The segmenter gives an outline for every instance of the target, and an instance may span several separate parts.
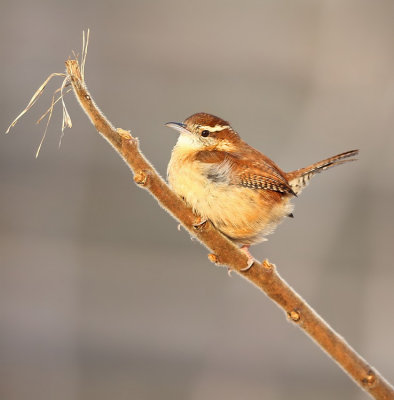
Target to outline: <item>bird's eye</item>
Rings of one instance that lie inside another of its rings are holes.
[[[205,137],[209,136],[210,132],[208,130],[204,130],[201,132],[201,136]]]

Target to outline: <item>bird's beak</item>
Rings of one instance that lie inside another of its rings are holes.
[[[190,133],[188,129],[186,128],[186,124],[177,122],[169,122],[164,125],[171,128],[172,128],[180,132],[181,133]]]

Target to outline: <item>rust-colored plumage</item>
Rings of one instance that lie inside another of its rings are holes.
[[[180,135],[177,143],[173,150],[168,169],[168,180],[174,191],[193,207],[194,211],[204,219],[209,219],[221,232],[232,240],[246,247],[264,240],[266,235],[272,232],[285,216],[291,216],[293,207],[290,203],[291,198],[298,195],[309,182],[312,176],[324,170],[354,159],[352,157],[358,154],[358,149],[343,153],[295,171],[287,173],[283,171],[270,159],[243,141],[226,120],[206,113],[198,113],[189,117],[182,123],[170,123],[166,125],[179,131]]]

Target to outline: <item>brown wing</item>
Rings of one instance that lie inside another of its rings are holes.
[[[242,144],[242,150],[239,154],[239,159],[236,165],[234,177],[234,183],[250,188],[257,189],[269,190],[282,193],[295,194],[288,182],[284,172],[270,159],[255,149],[244,142]]]
[[[286,179],[282,174],[280,170],[275,168],[275,165],[273,165],[264,161],[249,165],[249,163],[242,163],[238,167],[238,171],[234,178],[234,183],[254,189],[270,190],[283,193],[295,194]]]
[[[282,193],[287,193],[295,195],[284,174],[274,162],[249,146],[244,151],[235,153],[224,152],[215,150],[205,151],[200,151],[196,157],[197,160],[211,165],[207,170],[207,177],[216,182],[225,182],[258,190],[270,190]]]

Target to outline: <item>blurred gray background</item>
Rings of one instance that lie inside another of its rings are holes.
[[[87,82],[99,106],[116,126],[129,129],[141,139],[141,148],[163,176],[177,134],[162,125],[169,120],[182,120],[194,112],[207,111],[230,121],[244,139],[272,158],[285,170],[292,170],[346,150],[361,148],[360,161],[318,175],[296,202],[295,219],[285,221],[267,242],[251,249],[257,259],[270,258],[284,278],[373,365],[394,382],[394,271],[393,264],[394,250],[394,138],[394,2],[389,0],[163,1],[3,1],[0,26],[1,76],[1,126],[4,131],[49,73],[64,71],[64,62],[73,49],[80,52],[83,28],[92,29],[86,69]],[[45,126],[34,123],[47,107],[59,82],[53,82],[39,104],[6,136],[0,136],[0,398],[9,400],[36,399],[185,399],[190,400],[229,399],[368,399],[337,366],[300,331],[285,320],[285,315],[260,292],[236,275],[231,277],[207,260],[207,251],[183,232],[146,192],[134,186],[129,170],[93,128],[71,94],[65,99],[75,126],[65,134],[59,151],[61,108],[57,107],[39,158],[33,158]]]

